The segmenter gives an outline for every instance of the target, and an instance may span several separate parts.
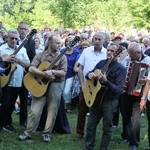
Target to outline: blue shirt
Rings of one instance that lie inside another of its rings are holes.
[[[66,58],[67,56],[67,68],[66,79],[69,78],[74,77],[76,73],[75,73],[73,69],[76,62],[79,54],[80,54],[78,50],[74,48],[73,47],[73,51],[72,54],[67,54],[65,53]]]

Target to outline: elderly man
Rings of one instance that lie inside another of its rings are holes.
[[[27,55],[26,49],[22,47],[18,52],[16,55],[17,47],[17,42],[19,38],[19,34],[17,30],[13,29],[9,31],[8,32],[8,36],[7,43],[2,45],[0,48],[0,55],[5,62],[9,62],[12,67],[14,66],[15,69],[10,71],[9,73],[10,75],[10,79],[8,80],[8,84],[2,88],[2,94],[3,92],[2,101],[2,106],[5,107],[3,114],[2,125],[3,123],[3,129],[9,132],[15,131],[15,130],[12,124],[12,118],[11,116],[14,110],[15,103],[18,96],[21,92],[21,88],[23,79],[24,73],[25,68],[28,68],[30,63],[29,59]],[[4,75],[3,74],[1,81],[2,81],[8,78],[3,78]],[[4,56],[5,54],[5,58]]]
[[[140,108],[140,96],[133,94],[130,93],[126,90],[123,96],[122,105],[123,113],[122,111],[123,119],[123,129],[122,138],[120,142],[124,142],[129,141],[129,143],[131,150],[137,150],[139,144],[140,138],[140,118],[141,113]],[[150,63],[150,57],[143,54],[140,44],[135,42],[133,42],[129,44],[128,49],[129,56],[126,57],[122,62],[122,63],[127,69],[127,77],[131,68],[130,67],[130,62],[139,62],[147,64],[149,67]],[[134,81],[128,81],[132,83]]]
[[[78,73],[79,79],[81,86],[81,90],[79,96],[79,109],[77,122],[76,131],[77,135],[76,135],[78,139],[84,138],[83,137],[84,133],[84,129],[86,117],[87,111],[88,113],[88,108],[85,103],[85,101],[83,95],[83,89],[85,81],[85,77],[86,73],[87,73],[94,68],[97,63],[101,60],[106,58],[107,51],[106,50],[103,46],[103,45],[105,38],[104,33],[100,32],[96,32],[93,36],[92,42],[93,46],[91,46],[85,49],[84,50],[81,55],[78,61],[79,65],[79,68]]]
[[[103,118],[103,132],[100,144],[100,150],[108,150],[109,143],[111,139],[112,130],[111,129],[113,116],[117,109],[118,99],[122,92],[124,88],[125,78],[126,74],[126,70],[124,66],[120,64],[117,60],[117,57],[114,57],[118,49],[117,45],[113,43],[111,43],[107,48],[107,59],[101,61],[97,63],[93,70],[89,72],[86,76],[88,80],[93,80],[94,82],[94,78],[98,78],[98,82],[102,83],[100,84],[104,86],[105,86],[106,90],[104,91],[100,89],[100,90],[97,94],[97,96],[93,105],[90,109],[90,115],[88,119],[87,127],[87,131],[85,143],[85,150],[94,150],[94,146],[96,133],[96,128],[100,120]],[[99,70],[97,74],[95,74],[95,70]],[[104,67],[106,69],[104,73],[103,71]]]

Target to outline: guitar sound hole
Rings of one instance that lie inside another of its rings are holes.
[[[89,100],[88,102],[89,106],[91,103]]]
[[[91,85],[88,86],[89,92],[92,96],[92,90],[90,86]]]
[[[95,79],[94,77],[93,85],[94,83],[94,87],[95,85],[96,87],[98,80],[97,76]]]
[[[34,77],[37,82],[41,85],[42,83],[39,78],[35,77]]]
[[[49,80],[44,78],[42,80],[43,84],[47,84]]]

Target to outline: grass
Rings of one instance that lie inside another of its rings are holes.
[[[17,132],[15,133],[9,133],[5,131],[2,130],[0,133],[0,140],[2,140],[0,143],[0,150],[83,150],[84,146],[84,139],[79,141],[75,139],[75,130],[77,118],[77,110],[75,110],[70,114],[68,114],[68,118],[72,132],[71,130],[71,134],[61,134],[55,133],[53,136],[52,142],[50,144],[44,143],[41,140],[41,134],[40,132],[36,132],[34,135],[34,140],[22,142],[17,139],[19,134],[23,132],[25,129],[24,127],[20,127],[18,121],[19,123],[18,115],[14,114],[13,115],[13,119],[14,125],[17,129]],[[112,139],[109,146],[109,150],[125,150],[129,149],[128,144],[120,145],[117,144],[118,139],[120,138],[121,130],[121,126],[122,128],[121,121],[119,127],[114,133],[113,131]],[[139,150],[143,150],[147,147],[148,143],[147,134],[147,121],[146,116],[142,118],[141,123],[141,141],[139,146]],[[95,150],[98,150],[99,148],[99,143],[102,133],[102,120],[97,128],[97,133],[95,145]]]

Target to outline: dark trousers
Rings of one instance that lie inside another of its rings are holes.
[[[9,125],[12,124],[12,114],[15,108],[15,105],[17,97],[24,94],[24,89],[23,91],[22,87],[5,87],[3,88],[2,89],[2,94],[3,92],[2,97],[3,97],[2,100],[2,104],[3,114],[4,112],[3,116],[2,121],[3,126]],[[20,124],[24,123],[24,121],[27,121],[27,101],[23,98],[21,99],[20,100],[20,107],[21,115],[19,116]]]
[[[117,108],[117,110],[114,114],[113,120],[113,124],[114,126],[118,126],[119,122],[119,116],[121,111],[122,113],[122,107],[121,106],[123,94],[119,97],[118,102],[119,102]]]
[[[109,143],[111,139],[112,132],[111,128],[112,126],[112,122],[113,116],[117,108],[118,102],[118,100],[114,100],[112,101],[106,101],[104,102],[100,105],[95,105],[91,107],[90,111],[90,115],[88,119],[87,128],[87,132],[85,142],[85,150],[94,150],[94,146],[96,133],[96,128],[98,124],[102,117],[103,117],[103,131],[101,140],[100,145],[100,150],[108,150]]]
[[[148,100],[147,99],[146,110],[148,122],[148,136],[149,148],[150,146],[150,101]]]
[[[15,108],[15,106],[16,100],[20,92],[21,88],[19,87],[6,87],[2,88],[2,112],[1,112],[3,116],[2,119],[2,125],[4,126],[12,124],[12,114]]]
[[[20,106],[19,121],[20,125],[25,124],[23,123],[27,123],[27,103],[28,95],[28,91],[25,87],[24,84],[23,84],[20,91],[19,95],[20,99]]]
[[[138,144],[140,140],[140,117],[141,119],[140,114],[141,114],[140,110],[140,102],[139,104],[140,100],[140,97],[133,96],[126,94],[124,94],[122,104],[122,109],[123,125],[123,129],[122,138],[125,138],[129,140],[130,147],[131,146],[133,145],[138,146]]]
[[[78,107],[79,111],[78,109],[78,115],[76,129],[76,133],[79,134],[84,135],[84,130],[86,118],[86,115],[89,109],[86,104],[84,98],[82,90],[80,90],[79,99],[79,109]]]

